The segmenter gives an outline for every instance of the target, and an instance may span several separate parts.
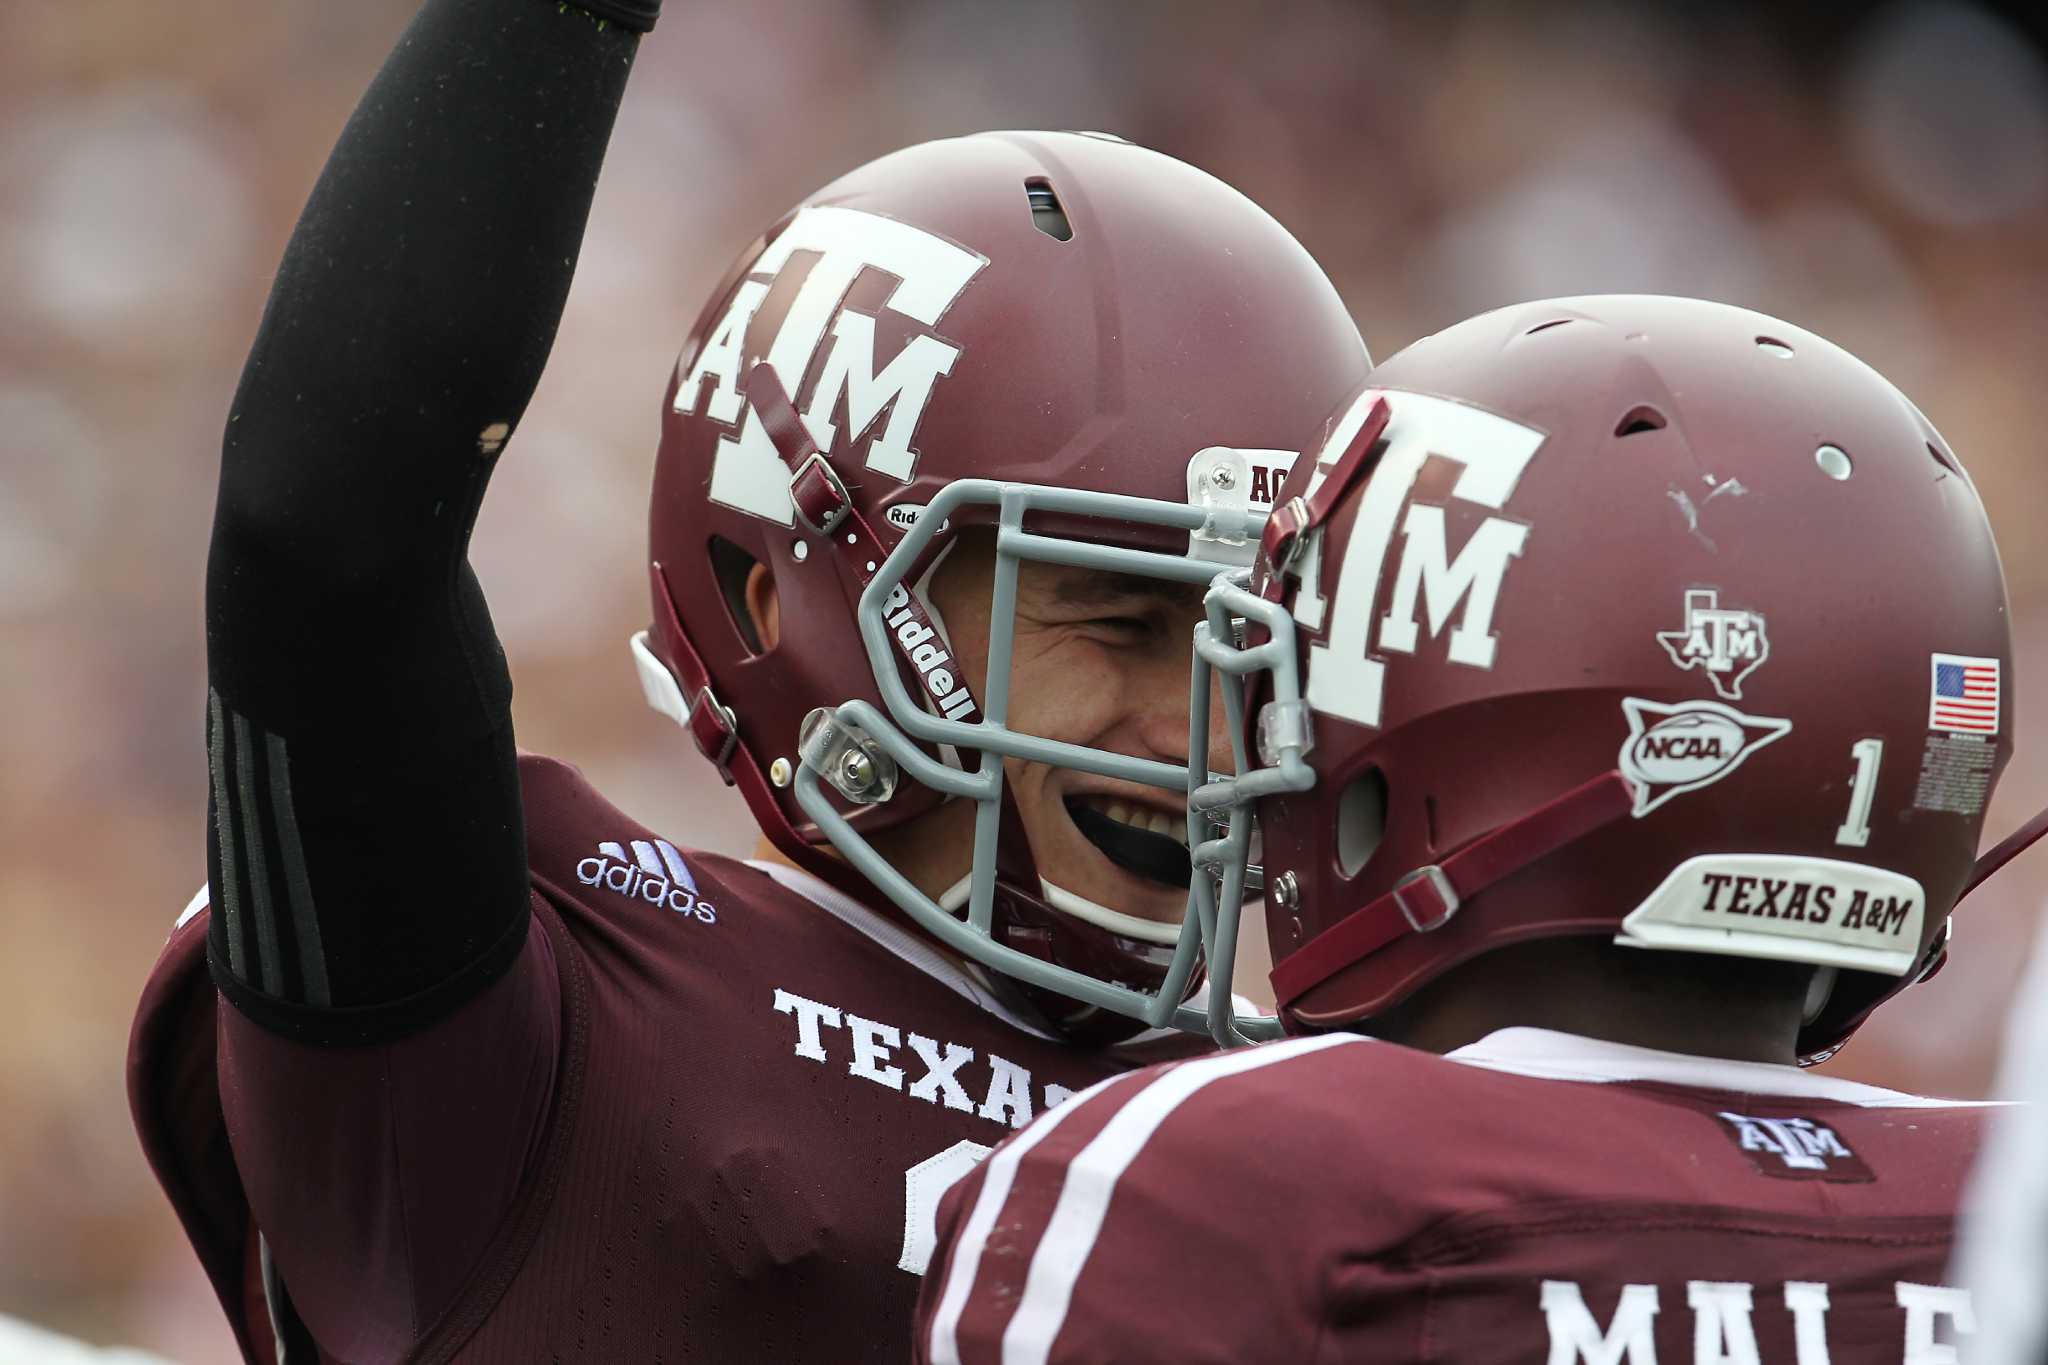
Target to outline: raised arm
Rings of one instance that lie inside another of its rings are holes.
[[[296,1315],[338,1359],[398,1359],[453,1305],[514,1203],[555,1085],[560,1002],[551,945],[534,931],[506,664],[465,550],[488,479],[533,393],[559,323],[603,156],[636,49],[659,0],[427,0],[345,128],[289,244],[229,419],[208,574],[211,968],[222,995],[218,1082],[236,1167],[265,1248],[266,1290],[282,1332]]]
[[[269,1029],[306,1041],[363,1042],[410,1032],[473,997],[518,957],[528,923],[526,863],[504,658],[465,550],[487,481],[538,380],[560,318],[608,138],[639,39],[659,0],[428,0],[350,119],[288,245],[228,423],[207,584],[213,971],[240,1011]]]

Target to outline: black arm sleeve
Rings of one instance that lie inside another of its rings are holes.
[[[550,0],[428,0],[354,112],[287,247],[228,422],[208,572],[211,956],[215,980],[237,1007],[265,1027],[314,1042],[371,1042],[421,1028],[475,996],[516,958],[529,921],[525,842],[511,726],[509,673],[465,550],[491,468],[537,384],[561,314],[610,133],[639,39],[634,30]]]

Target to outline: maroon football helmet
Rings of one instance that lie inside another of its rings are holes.
[[[1195,457],[1222,447],[1271,456],[1252,498],[1263,509],[1328,408],[1359,384],[1370,363],[1348,312],[1315,262],[1277,222],[1237,192],[1194,167],[1103,134],[998,132],[919,145],[864,166],[809,197],[742,255],[686,341],[667,399],[651,512],[653,629],[634,643],[649,701],[684,725],[782,853],[842,887],[855,879],[795,801],[801,728],[810,712],[856,699],[883,704],[855,618],[862,589],[937,492],[958,479],[988,479],[1189,504]],[[944,622],[930,621],[924,655],[899,661],[935,716],[976,720],[972,681],[943,669]],[[1044,517],[1034,531],[1184,555],[1188,530],[1143,521]],[[883,799],[846,806],[855,829],[868,836],[929,810],[945,797],[909,781]],[[780,642],[766,650],[750,629],[740,590],[752,564],[767,565],[779,596]],[[950,518],[905,582],[919,585],[965,526],[994,523],[996,508],[979,504]],[[1027,935],[1050,957],[1087,928],[1058,913]],[[1038,893],[1027,852],[1007,847],[1004,864],[1026,899]]]
[[[2012,661],[2004,581],[1983,506],[1959,461],[1915,405],[1864,363],[1814,334],[1744,309],[1679,298],[1617,296],[1542,301],[1489,312],[1417,343],[1387,361],[1338,417],[1316,463],[1295,466],[1248,586],[1218,583],[1200,646],[1213,664],[1246,680],[1247,735],[1266,765],[1196,794],[1208,811],[1257,805],[1277,997],[1290,1030],[1340,1027],[1385,1011],[1452,966],[1501,945],[1552,935],[1599,935],[1630,946],[1807,962],[1840,972],[1830,998],[1799,1039],[1809,1060],[1835,1049],[1876,1005],[1940,964],[1950,909],[1972,879],[1984,807],[2012,748]],[[1231,615],[1250,621],[1245,643],[1229,640]],[[1267,633],[1284,654],[1254,659]]]

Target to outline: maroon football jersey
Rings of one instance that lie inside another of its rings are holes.
[[[1100,1078],[1199,1048],[1183,1035],[1152,1037],[1106,1053],[1070,1048],[1005,1011],[972,974],[879,914],[803,873],[675,848],[602,801],[569,766],[531,757],[521,761],[536,922],[519,964],[456,1015],[396,1044],[361,1048],[304,1046],[265,1032],[217,1000],[206,974],[204,912],[181,923],[149,983],[131,1049],[131,1093],[142,1138],[253,1360],[271,1360],[263,1295],[286,1293],[330,1360],[366,1361],[902,1361],[913,1308],[941,1194],[1006,1135]],[[449,895],[461,895],[462,868],[448,868]]]
[[[1515,1365],[1833,1365],[1955,1361],[1949,1341],[1975,1324],[1967,1292],[1943,1285],[1957,1195],[1977,1146],[1982,1106],[1926,1100],[1776,1066],[1685,1057],[1529,1029],[1508,1029],[1446,1058],[1340,1033],[1168,1065],[1106,1082],[1009,1141],[949,1194],[919,1314],[916,1360],[928,1365],[1410,1362]]]

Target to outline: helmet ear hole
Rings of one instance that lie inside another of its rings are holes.
[[[749,552],[726,538],[714,536],[709,539],[708,552],[712,573],[733,628],[751,655],[764,653],[763,643],[747,603],[746,588],[751,572],[758,562]]]
[[[1366,768],[1345,787],[1338,801],[1335,847],[1340,871],[1345,878],[1354,877],[1380,846],[1385,833],[1387,804],[1387,786],[1380,769]]]

